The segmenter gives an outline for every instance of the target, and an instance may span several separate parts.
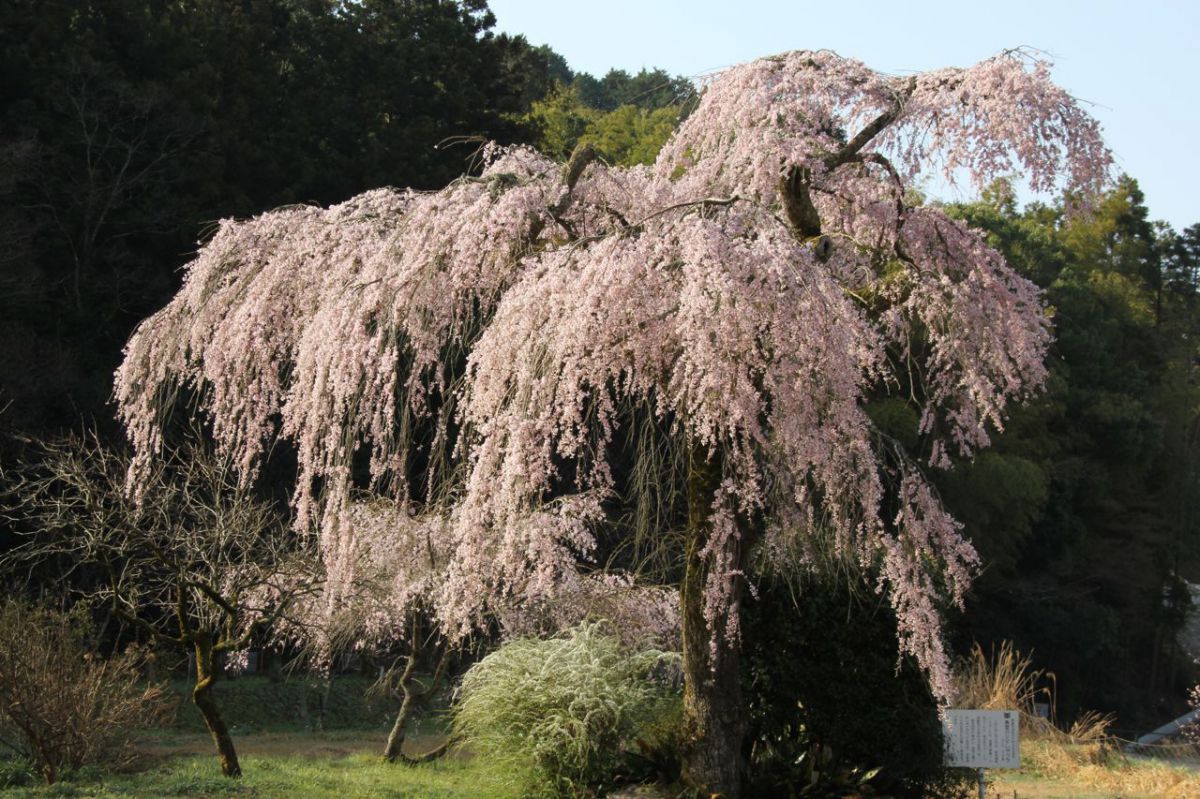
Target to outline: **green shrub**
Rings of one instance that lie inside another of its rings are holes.
[[[654,748],[670,737],[678,701],[677,654],[655,651],[628,652],[601,624],[583,624],[553,639],[519,639],[508,643],[473,666],[464,676],[453,718],[454,731],[477,755],[490,759],[522,782],[522,796],[580,796],[608,783],[627,766],[632,752]]]
[[[942,734],[936,704],[922,674],[907,657],[897,668],[896,622],[889,608],[868,590],[857,593],[840,577],[805,583],[802,593],[785,583],[761,585],[756,600],[747,601],[744,613],[743,691],[751,713],[753,796],[842,796],[848,793],[902,797],[952,796],[959,793],[959,772],[944,769]]]
[[[0,789],[23,787],[33,784],[38,780],[31,764],[23,760],[0,760]]]

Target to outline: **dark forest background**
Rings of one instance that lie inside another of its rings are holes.
[[[16,458],[31,443],[89,427],[114,442],[121,439],[109,402],[112,374],[134,325],[167,302],[179,285],[181,268],[217,221],[295,203],[332,204],[383,185],[437,188],[469,169],[479,138],[529,143],[561,158],[585,137],[611,162],[647,163],[697,97],[692,81],[660,70],[578,74],[552,49],[492,30],[495,21],[484,0],[0,0],[0,458]],[[1059,714],[1091,709],[1120,713],[1119,732],[1158,724],[1182,709],[1195,667],[1176,641],[1190,604],[1185,579],[1198,580],[1200,399],[1200,224],[1179,232],[1154,220],[1134,177],[1123,176],[1089,219],[1070,218],[1054,203],[1018,207],[1004,183],[952,211],[985,230],[1020,272],[1043,287],[1057,327],[1048,390],[1016,413],[992,449],[939,477],[939,488],[988,563],[952,636],[959,651],[1008,639],[1057,676]],[[917,427],[902,404],[882,401],[871,409],[878,423],[903,441]]]

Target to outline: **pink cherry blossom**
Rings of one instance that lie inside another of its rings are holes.
[[[829,52],[799,51],[738,66],[716,76],[651,168],[623,169],[581,159],[565,171],[527,148],[486,147],[482,173],[431,193],[373,191],[329,209],[288,208],[242,222],[225,221],[190,266],[178,297],[136,330],[116,379],[118,409],[138,453],[130,483],[160,449],[164,416],[181,390],[194,392],[222,450],[235,456],[250,481],[272,440],[285,437],[300,454],[294,499],[297,529],[319,532],[334,605],[368,580],[392,581],[386,600],[368,614],[370,635],[384,635],[419,597],[452,639],[494,618],[516,629],[566,615],[553,604],[604,593],[584,573],[617,483],[610,457],[614,436],[634,408],[650,414],[678,441],[722,453],[723,473],[711,510],[705,616],[709,629],[737,640],[737,587],[747,566],[735,553],[749,515],[766,520],[753,548],[761,562],[802,569],[820,545],[875,570],[897,613],[902,647],[919,661],[942,699],[950,694],[947,660],[939,632],[940,586],[959,603],[978,559],[917,468],[881,438],[863,408],[881,392],[909,391],[920,414],[926,462],[939,468],[986,445],[1010,405],[1039,388],[1050,334],[1038,293],[976,232],[933,207],[909,205],[908,186],[932,172],[980,184],[1020,171],[1036,189],[1062,189],[1084,200],[1107,179],[1110,159],[1095,122],[1049,78],[1049,64],[1023,51],[1006,52],[970,68],[891,77]],[[436,430],[422,486],[408,486],[417,423]],[[369,484],[355,483],[350,465],[357,450],[369,452]],[[666,620],[666,603],[645,602]]]

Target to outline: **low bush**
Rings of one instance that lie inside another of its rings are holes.
[[[843,796],[847,795],[907,797],[954,796],[961,792],[961,773],[943,768],[943,742],[937,706],[922,674],[907,658],[897,664],[896,622],[886,603],[848,583],[850,576],[815,579],[798,588],[786,582],[764,582],[744,609],[743,689],[751,715],[751,795],[786,797]]]
[[[98,657],[87,645],[90,622],[83,613],[62,613],[9,599],[0,608],[0,742],[34,767],[46,783],[53,783],[64,770],[77,770],[91,763],[113,769],[128,765],[135,753],[129,739],[132,730],[162,721],[169,708],[164,687],[146,684],[140,676],[141,656],[132,651],[106,659]]]
[[[0,790],[29,786],[36,782],[37,776],[33,771],[29,763],[23,760],[0,760]]]
[[[499,764],[521,782],[521,795],[555,797],[584,796],[613,782],[628,766],[631,759],[642,759],[669,744],[679,703],[678,655],[653,650],[630,652],[623,648],[618,637],[599,624],[584,624],[552,639],[517,639],[479,661],[465,674],[453,715],[453,731],[477,754]]]

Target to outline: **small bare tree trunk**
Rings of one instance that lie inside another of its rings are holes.
[[[192,693],[193,702],[202,715],[215,745],[221,766],[222,774],[227,777],[240,777],[242,773],[232,739],[215,703],[212,694],[212,686],[216,679],[216,673],[214,669],[214,655],[211,637],[204,634],[198,634],[195,639],[196,680]]]
[[[739,652],[737,647],[725,638],[725,629],[712,629],[704,616],[706,586],[711,566],[702,553],[710,535],[713,500],[721,479],[721,461],[717,454],[709,458],[698,448],[690,456],[688,484],[688,516],[685,573],[681,590],[681,611],[684,685],[684,732],[681,751],[683,781],[707,796],[738,799],[742,796],[746,767],[743,746],[748,727],[739,678]],[[730,613],[736,613],[738,606],[736,594]],[[727,546],[738,547],[739,541],[729,541]]]
[[[433,680],[429,688],[420,691],[414,690],[413,679],[420,646],[420,634],[414,623],[410,652],[405,668],[401,675],[399,683],[403,698],[385,747],[383,758],[386,762],[394,762],[399,759],[407,763],[416,763],[429,762],[448,753],[451,740],[447,741],[427,752],[414,756],[404,755],[402,749],[406,734],[406,726],[416,701],[435,691],[442,678],[449,659],[449,649],[445,649],[433,676]]]
[[[394,762],[403,755],[401,751],[404,742],[406,733],[405,729],[413,704],[412,678],[417,658],[417,652],[415,646],[410,653],[404,670],[400,678],[400,687],[403,695],[402,702],[388,737],[383,756],[384,761]]]

